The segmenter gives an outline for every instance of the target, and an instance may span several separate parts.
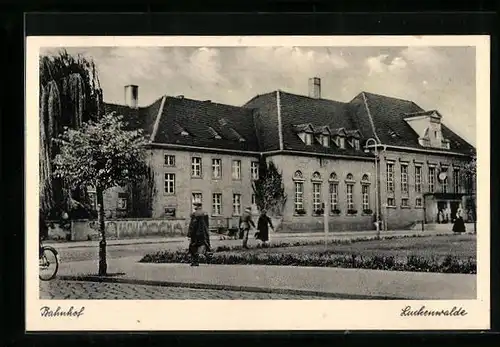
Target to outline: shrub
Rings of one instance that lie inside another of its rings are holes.
[[[365,214],[371,214],[374,212],[370,209],[364,209],[363,212]]]
[[[349,209],[347,212],[347,214],[352,215],[353,215],[357,214],[357,210],[353,209]]]
[[[341,212],[339,209],[335,209],[331,211],[333,214],[339,215]]]
[[[303,209],[297,209],[299,210],[295,210],[295,213],[298,215],[305,215],[306,213],[307,212]]]

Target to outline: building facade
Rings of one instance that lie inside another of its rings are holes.
[[[442,123],[442,117],[437,110],[424,110],[413,102],[376,94],[362,92],[346,103],[321,98],[321,80],[313,77],[309,82],[309,97],[279,91],[258,95],[240,107],[185,98],[164,96],[148,107],[137,107],[138,86],[126,86],[127,105],[106,104],[107,111],[122,113],[132,127],[142,127],[149,136],[149,163],[154,173],[155,192],[153,198],[151,216],[155,218],[189,218],[193,201],[202,201],[204,210],[212,217],[211,226],[234,226],[245,207],[250,205],[257,214],[252,183],[258,177],[260,160],[273,161],[282,172],[287,198],[283,215],[283,227],[288,230],[323,230],[324,212],[329,214],[330,230],[373,230],[377,212],[388,229],[408,227],[419,222],[433,223],[441,221],[447,213],[450,220],[459,206],[465,208],[466,191],[463,180],[462,168],[475,156],[475,149]],[[126,192],[118,188],[108,193],[109,215],[126,216],[123,206],[128,204]],[[122,213],[112,212],[115,205]]]

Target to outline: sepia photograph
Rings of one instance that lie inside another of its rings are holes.
[[[161,330],[200,328],[278,328],[277,316],[285,329],[312,329],[324,327],[350,329],[386,328],[425,329],[487,328],[489,323],[489,183],[478,179],[489,175],[489,46],[488,37],[353,38],[332,37],[158,38],[28,38],[27,73],[27,183],[36,189],[27,201],[27,302],[27,323],[58,330],[96,328],[100,317],[128,320],[118,312],[121,305],[135,309],[124,329],[154,327]],[[223,323],[243,310],[252,310],[250,322]],[[191,321],[186,305],[197,311],[212,310]],[[161,324],[150,316],[160,317],[163,309],[173,313]],[[38,267],[32,252],[38,247]],[[106,319],[106,328],[118,326]]]

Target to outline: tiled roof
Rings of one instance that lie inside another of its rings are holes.
[[[254,151],[259,151],[253,117],[253,110],[246,108],[184,98],[167,97],[164,106],[154,141],[158,143],[166,143],[213,148]],[[190,134],[184,137],[176,130],[173,124],[177,124]],[[220,139],[216,138],[215,134],[220,135]]]
[[[418,141],[418,136],[404,119],[408,117],[408,114],[419,115],[424,115],[435,111],[425,111],[413,102],[386,96],[364,92],[368,108],[376,130],[376,133],[382,143],[388,145],[417,148],[422,149],[430,149],[420,145]],[[452,132],[449,128],[442,124],[442,134],[445,139],[450,139],[450,149],[441,149],[444,151],[452,151],[470,154],[474,148],[462,138]]]
[[[241,107],[177,97],[165,97],[165,101],[153,142],[247,151],[262,152],[280,150],[280,118],[282,133],[283,149],[314,153],[370,156],[362,150],[357,150],[346,144],[346,149],[337,148],[332,140],[332,147],[325,147],[316,141],[311,145],[304,144],[297,133],[312,128],[314,133],[318,134],[330,131],[333,136],[344,133],[348,136],[358,136],[361,140],[361,147],[369,137],[378,138],[381,143],[388,145],[426,149],[418,143],[418,136],[404,118],[431,114],[435,110],[427,111],[410,101],[364,92],[359,94],[347,103],[323,99],[317,99],[279,91],[256,96]],[[148,134],[152,134],[163,97],[148,107],[133,109],[120,105],[106,104],[106,111],[116,111],[126,117],[132,127],[143,127]],[[443,124],[442,126],[443,138],[450,140],[450,150],[444,150],[470,154],[473,147]]]

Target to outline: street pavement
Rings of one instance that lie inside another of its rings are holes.
[[[200,299],[211,300],[323,300],[328,298],[319,296],[301,295],[270,293],[201,289],[197,289],[151,285],[144,285],[124,283],[104,283],[94,282],[57,280],[40,283],[40,299],[73,300],[78,299],[93,300],[196,300]]]
[[[476,275],[403,272],[354,269],[277,266],[223,265],[202,265],[198,268],[193,268],[186,264],[147,264],[138,262],[145,254],[165,250],[186,249],[189,241],[185,238],[164,239],[116,240],[110,241],[107,248],[108,272],[114,276],[102,279],[95,276],[98,266],[98,242],[72,243],[52,243],[60,253],[62,261],[57,280],[48,282],[40,282],[40,298],[67,299],[253,299],[316,299],[320,297],[351,299],[474,299],[476,295]],[[320,233],[282,235],[273,237],[272,242],[290,242],[317,239],[325,236]],[[348,239],[375,236],[375,232],[331,233],[328,239]],[[212,246],[241,244],[241,240],[222,240],[212,237]],[[419,232],[407,230],[383,233],[382,236],[405,235],[415,235]],[[429,231],[429,235],[438,233]]]

